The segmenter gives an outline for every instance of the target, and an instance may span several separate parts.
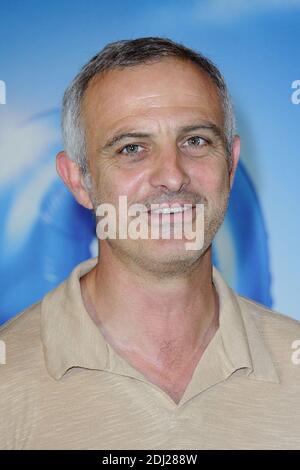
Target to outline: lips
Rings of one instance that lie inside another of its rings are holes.
[[[171,206],[167,204],[161,205],[157,208],[149,209],[148,212],[149,223],[156,225],[168,226],[170,224],[179,224],[180,226],[184,223],[191,223],[195,216],[195,205],[188,203],[180,204],[172,204]]]
[[[181,203],[177,202],[175,202],[171,204],[164,203],[157,205],[159,204],[152,204],[150,209],[148,211],[149,214],[160,214],[164,215],[169,214],[180,214],[187,211],[192,209],[194,206],[192,203],[188,202]]]
[[[190,206],[180,207],[166,207],[150,210],[147,212],[154,214],[164,214],[162,215],[169,214],[177,214],[182,213],[188,210],[191,210],[192,208],[191,204]]]

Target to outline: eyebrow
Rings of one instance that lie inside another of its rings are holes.
[[[154,135],[150,133],[138,132],[128,132],[123,132],[115,135],[105,143],[101,150],[102,151],[112,147],[124,140],[128,138],[150,138]],[[223,138],[223,133],[219,127],[215,124],[209,122],[207,123],[196,123],[192,125],[183,126],[178,129],[179,133],[183,133],[195,131],[200,130],[209,130],[213,132],[218,138]]]

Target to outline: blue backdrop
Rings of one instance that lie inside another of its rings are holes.
[[[298,152],[299,120],[300,107],[292,96],[292,84],[300,77],[297,41],[300,31],[300,2],[267,0],[247,2],[235,0],[185,1],[95,1],[53,0],[49,2],[0,0],[0,27],[1,61],[0,78],[6,86],[6,94],[0,97],[0,154],[1,162],[0,185],[0,322],[4,321],[41,297],[65,278],[77,263],[97,253],[91,213],[78,205],[55,174],[55,153],[61,148],[59,110],[63,91],[80,66],[108,42],[119,39],[153,35],[166,36],[199,50],[214,60],[223,72],[230,88],[237,114],[238,130],[242,139],[242,155],[230,201],[228,214],[214,244],[214,261],[232,287],[240,293],[293,317],[300,318],[296,297],[300,279],[298,238],[300,230],[298,203],[300,193],[298,179],[300,167]]]

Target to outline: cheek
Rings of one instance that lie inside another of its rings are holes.
[[[101,172],[99,169],[97,181],[97,192],[106,198],[106,200],[113,201],[117,201],[119,196],[127,196],[128,203],[139,202],[146,190],[146,175],[144,171],[134,169],[126,170],[122,169],[122,171],[116,168],[104,169],[103,167]]]
[[[204,161],[204,159],[201,163],[193,168],[193,176],[192,181],[194,181],[194,185],[198,188],[199,192],[202,192],[213,197],[215,195],[221,193],[229,189],[229,176],[226,162],[221,164],[218,162]]]

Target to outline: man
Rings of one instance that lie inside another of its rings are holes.
[[[104,203],[114,207],[121,218],[114,237],[99,229],[101,248],[98,259],[89,260],[76,267],[69,278],[40,302],[19,315],[2,329],[1,336],[7,347],[7,364],[1,367],[1,448],[34,449],[274,449],[300,448],[300,369],[292,359],[294,341],[300,338],[300,323],[235,294],[212,265],[211,243],[223,220],[239,157],[240,140],[234,133],[234,121],[227,88],[218,69],[203,56],[169,40],[158,38],[143,38],[109,44],[84,67],[65,93],[63,107],[63,129],[65,150],[57,155],[57,171],[80,204],[96,212],[98,224],[103,218],[98,211]],[[145,208],[141,222],[161,230],[159,237],[121,237],[120,232],[134,220],[129,213],[126,223],[120,207],[120,197],[125,197],[129,208],[136,203]],[[180,239],[173,236],[183,221],[192,229],[203,232],[203,242],[188,250],[186,232]],[[168,225],[170,238],[161,236]],[[204,207],[204,216],[201,223],[200,207]],[[186,222],[178,217],[187,214]]]

